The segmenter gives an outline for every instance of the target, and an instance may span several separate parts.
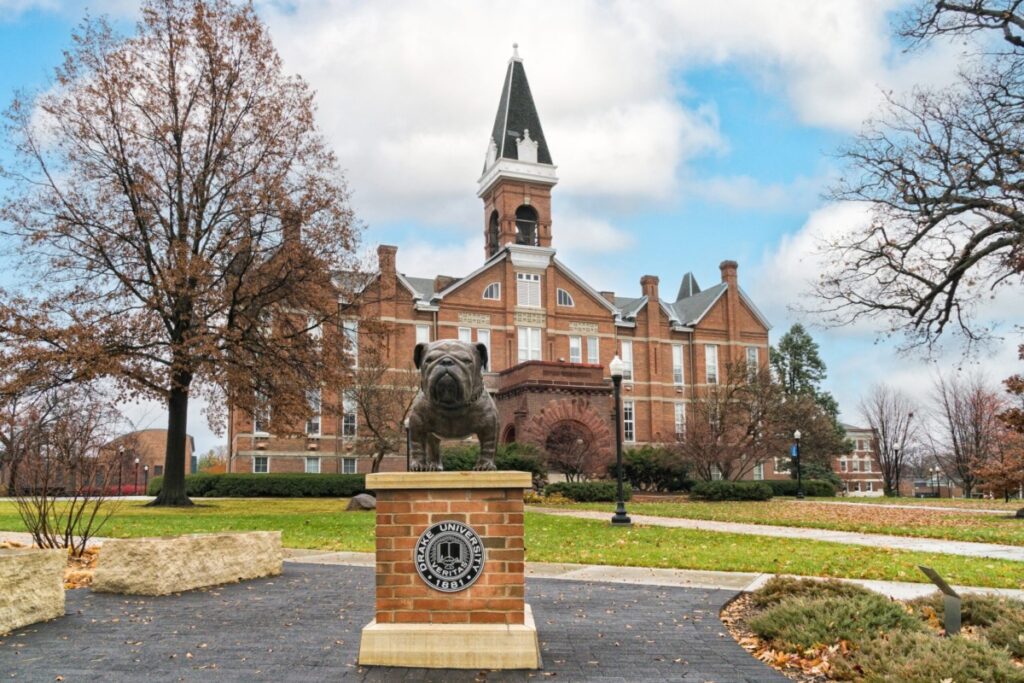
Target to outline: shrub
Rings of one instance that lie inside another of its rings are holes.
[[[603,481],[589,481],[587,482],[560,482],[547,485],[544,490],[545,496],[560,496],[576,502],[613,502],[617,500],[617,482]],[[632,492],[628,486],[624,486],[623,493],[624,500],[629,500]]]
[[[974,626],[984,638],[995,647],[1005,647],[1015,656],[1024,658],[1024,602],[995,595],[966,594],[962,597],[961,617],[963,626]],[[918,614],[924,618],[934,615],[938,623],[942,623],[944,619],[944,601],[941,593],[936,592],[928,596],[914,600],[910,604]]]
[[[662,491],[666,492],[689,491],[693,482],[687,478],[688,471],[686,465],[681,462],[678,456],[670,450],[647,445],[625,450],[623,454],[623,477],[636,489],[642,491]],[[609,476],[615,478],[618,466],[614,463],[608,466]]]
[[[983,641],[968,639],[962,636],[943,638],[924,632],[895,631],[889,634],[859,642],[857,648],[844,657],[838,657],[833,660],[832,675],[841,680],[876,681],[898,681],[902,683],[933,683],[937,681],[968,681],[984,683],[1024,683],[1024,670],[1014,666],[1004,650],[1000,650]]]
[[[528,471],[532,474],[534,487],[540,489],[546,484],[548,471],[546,466],[536,449],[528,445],[515,443],[498,445],[495,461],[498,470]],[[442,463],[445,471],[465,471],[472,470],[476,462],[479,452],[479,446],[475,444],[460,445],[447,447],[442,450]]]
[[[904,609],[902,605],[878,594],[868,593],[842,598],[827,597],[814,599],[800,597],[786,598],[751,619],[748,625],[758,636],[771,641],[777,647],[791,651],[799,651],[822,645],[830,645],[841,640],[858,644],[887,632],[922,630],[922,623]]]
[[[772,497],[772,489],[764,482],[707,481],[706,481],[695,484],[691,490],[691,497],[701,500],[715,501],[732,500],[757,500],[761,501],[768,500]]]
[[[836,488],[831,482],[822,480],[803,480],[803,487],[805,495],[809,497],[832,497],[836,495]],[[770,486],[774,496],[796,496],[798,488],[798,481],[791,479],[784,480],[767,480],[763,482]]]
[[[818,599],[831,598],[843,598],[854,597],[873,594],[869,590],[856,584],[834,580],[801,579],[782,576],[775,576],[770,579],[761,587],[751,594],[752,604],[758,608],[767,608],[790,598]]]
[[[364,474],[272,474],[232,473],[228,474],[205,474],[185,475],[186,494],[190,497],[349,497],[366,491]],[[156,477],[149,483],[148,495],[157,495],[162,487],[162,477]]]

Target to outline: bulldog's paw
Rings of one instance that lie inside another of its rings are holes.
[[[492,459],[487,459],[485,460],[480,460],[475,464],[473,469],[476,471],[493,471],[497,469],[495,463]]]

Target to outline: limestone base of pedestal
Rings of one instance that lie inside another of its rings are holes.
[[[521,625],[487,624],[436,624],[418,623],[378,624],[375,619],[363,628],[358,661],[359,665],[371,665],[428,668],[476,669],[541,669],[541,658],[536,626],[528,603],[525,607],[525,623]]]

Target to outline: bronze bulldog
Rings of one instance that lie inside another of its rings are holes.
[[[443,469],[440,447],[441,438],[460,439],[475,433],[480,443],[480,452],[474,470],[494,470],[498,425],[498,415],[494,402],[484,387],[482,372],[487,362],[488,354],[486,345],[450,340],[442,340],[433,342],[416,344],[413,360],[421,375],[420,390],[414,400],[409,414],[409,426],[412,449],[410,469],[414,471],[437,471]]]

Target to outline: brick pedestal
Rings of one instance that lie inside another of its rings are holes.
[[[359,664],[444,668],[536,669],[541,665],[535,625],[524,595],[523,489],[531,487],[531,474],[524,472],[424,472],[368,474],[367,487],[377,495],[376,619],[363,629]],[[464,589],[446,592],[429,585],[417,571],[417,543],[423,533],[435,524],[454,521],[469,526],[483,543],[485,561],[476,581]]]

